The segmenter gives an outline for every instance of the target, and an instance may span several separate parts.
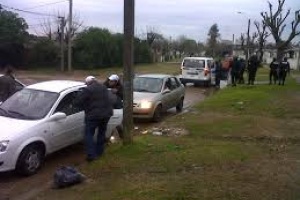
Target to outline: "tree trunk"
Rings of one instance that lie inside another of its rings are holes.
[[[277,59],[280,63],[283,59],[284,55],[284,50],[286,49],[282,48],[277,48]]]
[[[263,47],[260,47],[259,50],[259,55],[260,53],[259,58],[259,62],[262,63],[263,61]]]

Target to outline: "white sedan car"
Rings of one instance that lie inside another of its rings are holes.
[[[0,105],[0,125],[1,129],[0,140],[0,172],[15,170],[24,175],[31,175],[37,172],[44,160],[45,156],[70,145],[77,143],[83,140],[84,126],[84,112],[74,105],[73,101],[81,88],[86,87],[85,83],[72,81],[48,81],[28,86],[16,93]],[[114,110],[114,114],[110,120],[107,129],[106,137],[109,138],[114,131],[122,126],[123,113],[123,109]]]

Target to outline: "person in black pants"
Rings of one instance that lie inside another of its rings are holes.
[[[286,56],[284,59],[284,61],[283,61],[279,64],[279,68],[278,81],[279,81],[278,85],[284,85],[285,83],[285,81],[287,73],[290,73],[290,66],[289,61],[288,63]]]
[[[94,77],[90,76],[85,79],[87,85],[75,100],[75,105],[76,105],[84,109],[85,115],[85,133],[86,153],[87,155],[86,160],[90,162],[96,159],[102,155],[104,151],[105,141],[105,135],[108,123],[110,118],[113,114],[113,103],[110,99],[109,94],[107,87],[97,81]],[[98,128],[97,143],[94,142],[94,135],[97,128]]]
[[[270,64],[270,68],[269,79],[269,83],[271,86],[272,82],[272,78],[274,82],[274,84],[276,84],[278,77],[278,73],[277,75],[279,67],[279,63],[276,58],[273,58],[273,60]]]
[[[240,63],[237,57],[234,57],[231,71],[232,85],[232,86],[236,86],[236,82],[238,81],[240,69]]]
[[[252,55],[249,60],[248,69],[248,85],[254,85],[255,78],[259,63],[258,59],[256,55]]]
[[[245,82],[244,77],[244,73],[246,66],[245,60],[241,58],[240,61],[240,68],[239,75],[239,79],[238,83],[240,84],[244,84]]]
[[[222,69],[221,60],[219,60],[215,62],[215,67],[216,83],[216,87],[219,88],[220,88],[220,83],[222,76]]]

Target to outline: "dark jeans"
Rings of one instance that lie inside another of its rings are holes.
[[[241,70],[239,74],[239,79],[238,83],[240,84],[244,84],[245,83],[244,76],[244,70]]]
[[[279,71],[278,78],[279,85],[284,85],[285,83],[285,81],[287,73],[286,71]]]
[[[272,84],[272,78],[275,84],[276,84],[278,78],[277,71],[275,70],[270,70],[269,77],[270,84]]]
[[[108,122],[110,118],[106,118],[104,119],[94,120],[90,120],[86,119],[85,122],[86,123],[85,130],[85,140],[87,157],[90,159],[94,159],[102,155],[104,151],[105,139],[106,139],[105,136],[106,131]],[[95,143],[94,139],[94,135],[97,128],[98,128],[97,140]]]
[[[248,84],[250,84],[254,85],[254,83],[256,75],[257,69],[249,69],[248,74]]]
[[[231,75],[232,81],[232,85],[235,86],[237,81],[238,81],[238,72],[233,72],[232,70]]]

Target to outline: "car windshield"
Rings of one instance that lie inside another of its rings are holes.
[[[142,92],[157,93],[161,92],[161,90],[163,83],[163,79],[159,78],[141,77],[137,77],[133,79],[135,80],[134,81],[133,86],[134,92]]]
[[[57,99],[59,95],[58,93],[49,92],[30,89],[23,89],[12,96],[0,105],[0,115],[3,116],[20,119],[36,120],[41,119],[46,116]]]
[[[204,68],[205,66],[205,60],[188,59],[187,60],[186,58],[183,62],[183,66],[189,68]]]

